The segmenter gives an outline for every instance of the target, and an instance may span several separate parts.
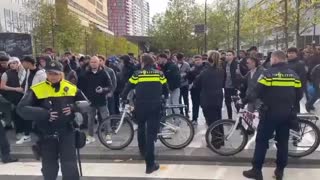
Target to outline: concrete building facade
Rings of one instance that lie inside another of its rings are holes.
[[[30,17],[25,11],[24,4],[29,1],[27,0],[0,0],[0,32],[7,32],[26,33],[30,33],[32,29],[33,25],[32,19]],[[49,3],[53,3],[55,1],[53,0],[46,0],[48,4]]]
[[[57,2],[65,3],[68,7],[81,21],[82,25],[87,26],[90,24],[95,24],[98,28],[107,33],[113,35],[113,34],[108,28],[108,9],[107,0],[45,0],[44,2],[52,4],[59,3]],[[23,5],[30,0],[0,0],[0,32],[13,32],[30,33],[32,29],[33,25],[32,19],[25,13],[26,9]]]

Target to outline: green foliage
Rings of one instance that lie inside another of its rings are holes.
[[[310,29],[314,24],[320,24],[320,10],[313,11],[313,7],[320,4],[320,0],[286,0],[288,4],[287,13],[287,23],[285,23],[285,8],[284,4],[285,0],[259,0],[256,5],[249,7],[246,0],[241,0],[240,23],[240,36],[241,46],[245,47],[262,44],[271,35],[275,33],[279,34],[279,38],[283,40],[286,33],[292,38],[296,34],[300,35]],[[164,14],[158,14],[153,18],[152,27],[150,33],[154,40],[152,46],[161,49],[170,48],[168,49],[183,51],[186,53],[194,52],[203,50],[204,44],[204,34],[200,34],[195,36],[189,36],[193,31],[194,25],[204,23],[204,11],[205,9],[203,5],[195,4],[191,1],[172,0],[167,10]],[[209,4],[207,13],[208,33],[208,49],[216,49],[214,48],[227,49],[234,48],[236,44],[236,16],[237,8],[236,6],[237,0],[215,0],[213,4]],[[313,14],[312,18],[306,18],[307,14],[310,14],[310,10]]]
[[[118,37],[114,37],[103,32],[91,23],[90,27],[83,27],[79,18],[72,12],[68,9],[66,0],[62,0],[56,1],[56,4],[50,4],[37,0],[29,0],[25,5],[25,11],[32,17],[32,21],[36,23],[32,32],[34,43],[35,54],[41,54],[46,47],[52,47],[60,54],[67,50],[70,51],[93,55],[98,54],[105,55],[126,54],[130,52],[137,54],[139,50],[137,45],[128,41],[124,38]]]

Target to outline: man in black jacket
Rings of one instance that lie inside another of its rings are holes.
[[[200,88],[192,85],[192,87],[190,91],[191,92],[192,108],[192,123],[195,125],[199,124],[197,122],[199,113],[200,101]],[[189,83],[194,84],[194,83],[196,79],[200,74],[207,66],[206,65],[203,61],[201,56],[200,55],[196,55],[194,58],[194,65],[191,69],[187,76]]]
[[[288,67],[296,73],[299,77],[302,84],[302,89],[304,89],[306,88],[307,74],[305,66],[305,63],[299,59],[298,54],[298,49],[294,47],[292,47],[287,50],[288,63]],[[297,102],[296,107],[298,112],[300,112],[300,102]],[[308,110],[308,107],[307,108]]]
[[[224,65],[225,74],[224,79],[225,77],[224,85],[224,89],[225,103],[227,108],[228,118],[231,119],[232,119],[232,107],[231,105],[232,101],[231,97],[236,95],[237,93],[238,82],[237,75],[236,70],[237,72],[238,64],[236,60],[235,53],[235,52],[231,50],[228,50],[226,54],[226,61]]]
[[[107,104],[106,94],[112,90],[111,85],[111,81],[109,77],[106,73],[100,63],[99,57],[93,56],[90,60],[89,65],[89,69],[84,75],[79,78],[78,86],[88,98],[91,103],[90,109],[88,111],[88,123],[89,135],[87,139],[87,144],[91,143],[95,141],[94,134],[94,127],[96,112],[99,111],[102,120],[106,120],[109,115]],[[108,145],[112,143],[111,134],[110,136],[111,130],[110,126],[108,126],[107,129],[109,133],[106,137]]]
[[[159,57],[159,61],[161,65],[163,72],[165,76],[168,81],[170,97],[169,98],[169,104],[173,105],[177,105],[179,104],[180,90],[181,82],[181,78],[178,66],[168,59],[167,55],[165,54],[160,54]],[[174,113],[176,114],[178,113],[178,109],[173,109]]]

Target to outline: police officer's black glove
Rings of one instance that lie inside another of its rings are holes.
[[[235,105],[237,112],[241,111],[240,110],[240,109],[244,109],[245,105],[240,101],[237,101]]]
[[[49,113],[50,117],[49,115],[49,121],[52,122],[57,120],[59,115],[58,112],[50,110],[49,109]]]

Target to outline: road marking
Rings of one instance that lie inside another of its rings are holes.
[[[143,178],[157,178],[180,179],[195,179],[199,180],[208,179],[242,180],[246,179],[242,177],[242,171],[250,168],[251,167],[228,166],[206,165],[192,165],[170,164],[161,165],[160,170],[150,175],[147,175],[144,173],[145,169],[145,164],[135,164],[113,163],[83,163],[83,173],[85,177],[119,177],[124,178],[128,177]],[[18,162],[20,163],[4,164],[0,164],[0,176],[6,175],[13,176],[41,176],[41,164],[38,162]],[[320,179],[320,169],[297,169],[293,168],[286,170],[286,179],[303,180],[307,177],[310,179]],[[265,179],[272,179],[274,168],[264,168],[263,170]]]

